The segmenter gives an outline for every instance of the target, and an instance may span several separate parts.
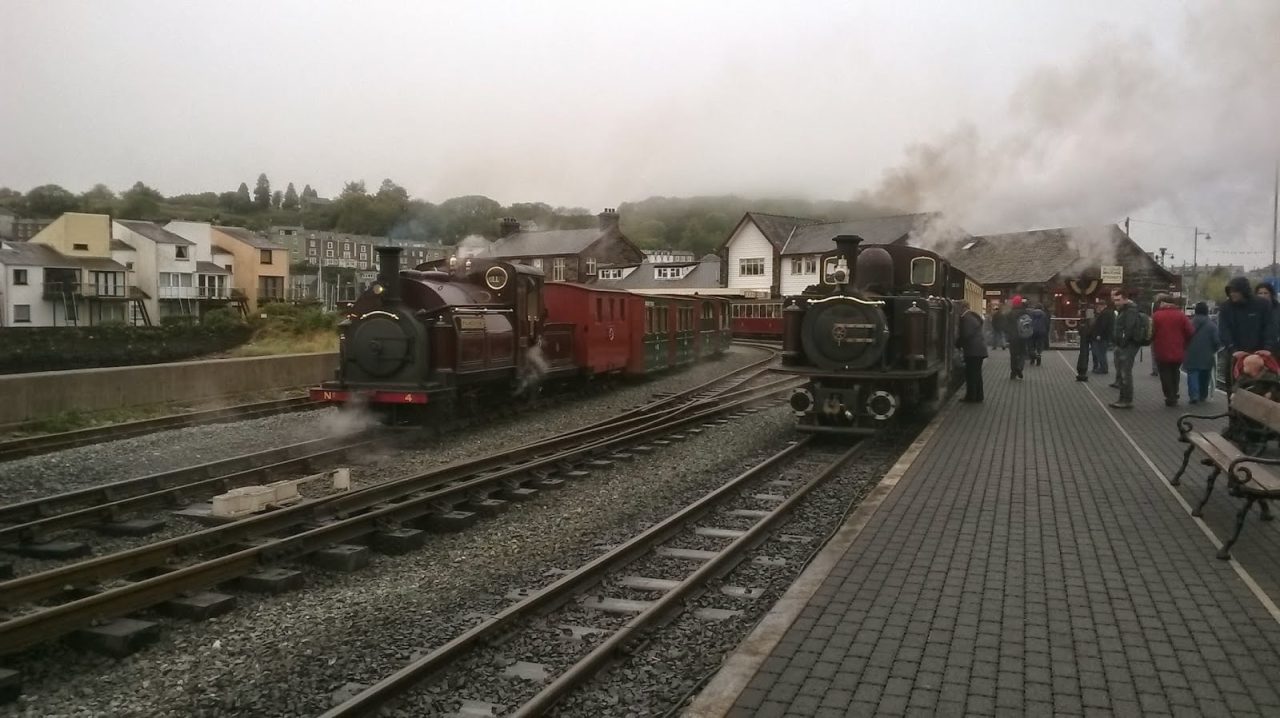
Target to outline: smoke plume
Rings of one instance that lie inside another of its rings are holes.
[[[1280,153],[1280,2],[1216,3],[1201,13],[1188,13],[1179,38],[1103,38],[1071,67],[1043,67],[1026,78],[1007,102],[1007,131],[995,135],[969,122],[934,140],[906,147],[904,163],[885,172],[880,185],[861,199],[907,211],[942,211],[949,220],[976,234],[1059,226],[1086,226],[1120,222],[1127,214],[1158,213],[1166,221],[1213,226],[1215,238],[1258,246],[1271,235],[1271,194],[1274,163]]]

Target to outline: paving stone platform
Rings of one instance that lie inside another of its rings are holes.
[[[1206,511],[1204,528],[1189,516],[1185,503],[1198,501],[1206,469],[1196,465],[1182,487],[1172,491],[1164,482],[1181,460],[1174,420],[1189,407],[1166,407],[1148,367],[1135,369],[1137,409],[1123,412],[1104,408],[1116,396],[1105,376],[1074,382],[1074,353],[1046,352],[1043,367],[1027,367],[1022,383],[1008,380],[1007,354],[997,351],[986,365],[986,404],[952,404],[917,457],[737,697],[731,716],[994,715],[1280,715],[1280,622],[1263,601],[1280,597],[1280,521],[1264,525],[1253,516],[1234,552],[1238,563],[1218,560],[1208,530],[1224,539],[1238,505],[1220,490]],[[1206,408],[1222,412],[1226,403],[1219,393]]]

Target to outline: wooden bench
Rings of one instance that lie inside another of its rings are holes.
[[[1280,498],[1280,467],[1280,459],[1257,456],[1250,449],[1265,447],[1268,435],[1280,433],[1280,404],[1253,391],[1238,389],[1230,396],[1228,413],[1210,416],[1188,414],[1178,418],[1179,440],[1188,444],[1180,467],[1170,483],[1178,485],[1193,453],[1198,450],[1206,456],[1200,463],[1212,467],[1203,498],[1191,514],[1200,517],[1212,493],[1216,479],[1225,471],[1230,495],[1244,498],[1244,503],[1237,515],[1234,533],[1219,551],[1218,558],[1225,560],[1230,558],[1230,551],[1242,532],[1247,515],[1255,503],[1259,503],[1263,521],[1269,521],[1273,518],[1268,503],[1269,499]],[[1195,430],[1193,420],[1215,420],[1228,417],[1229,425],[1225,433]]]

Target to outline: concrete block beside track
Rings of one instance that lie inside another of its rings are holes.
[[[23,423],[72,410],[89,413],[122,408],[211,399],[235,395],[312,385],[332,378],[337,365],[337,353],[310,353],[288,355],[195,361],[37,373],[0,375],[0,425]]]

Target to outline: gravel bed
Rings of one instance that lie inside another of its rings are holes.
[[[874,439],[862,456],[848,465],[841,473],[808,496],[771,539],[752,551],[735,569],[695,600],[675,621],[648,636],[648,640],[633,654],[569,696],[557,709],[557,716],[577,717],[620,716],[633,717],[673,715],[701,686],[784,593],[825,538],[842,523],[847,507],[861,501],[917,433],[917,426]],[[692,615],[694,609],[705,607],[737,610],[743,613],[722,621],[705,621]],[[731,598],[718,591],[721,584],[765,589],[758,599]],[[786,566],[761,566],[749,558],[760,555],[787,559]],[[814,537],[805,543],[776,541],[777,534]]]
[[[511,508],[509,512],[458,534],[431,536],[425,549],[398,557],[375,555],[369,567],[350,575],[304,571],[308,583],[302,591],[275,597],[241,596],[238,610],[199,625],[159,619],[164,625],[158,644],[126,659],[114,660],[71,650],[60,643],[36,648],[8,663],[24,673],[25,691],[18,703],[0,708],[0,715],[62,716],[313,716],[330,707],[333,694],[349,684],[373,682],[474,624],[470,614],[496,610],[508,603],[503,597],[514,588],[546,585],[551,568],[572,568],[599,554],[599,545],[621,542],[791,440],[794,417],[781,408],[757,413],[630,463],[625,462]],[[581,409],[595,400],[577,403],[557,425],[540,415],[537,430],[549,433],[585,423],[640,403],[655,391],[675,389],[672,377],[599,398],[611,405],[594,418]],[[725,370],[723,363],[686,372],[686,386]],[[451,448],[463,453],[492,446],[492,439],[478,438]],[[743,364],[759,355],[750,350],[733,353]]]

